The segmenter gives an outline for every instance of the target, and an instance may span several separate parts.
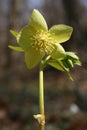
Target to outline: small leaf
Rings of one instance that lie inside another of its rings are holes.
[[[81,67],[81,61],[80,61],[78,56],[73,52],[66,52],[67,58],[68,59],[70,59],[71,60],[73,64],[80,65]]]
[[[10,30],[10,31],[13,36],[17,38],[18,34],[19,33],[13,30]]]
[[[9,45],[8,47],[13,50],[21,52],[24,52],[24,50],[20,47]]]
[[[73,64],[72,60],[68,59],[67,60],[63,60],[62,62],[66,68],[69,68],[74,67],[74,62]]]
[[[65,71],[63,67],[61,65],[57,60],[50,59],[48,62],[48,64],[57,69],[61,71]]]
[[[74,60],[74,64],[81,66],[81,62],[78,58],[77,60]]]
[[[40,12],[38,10],[34,9],[30,17],[29,24],[31,26],[37,30],[43,30],[47,31],[48,29],[47,24],[44,18]]]
[[[72,27],[65,25],[61,24],[59,25],[55,25],[52,27],[51,28],[49,31],[52,36],[58,43],[62,43],[70,39],[73,29]]]
[[[65,66],[64,65],[62,62],[63,61],[53,60],[55,59],[50,59],[48,62],[48,64],[57,69],[66,73],[68,76],[70,80],[74,80],[73,79],[69,71],[70,71],[69,68],[68,68]]]
[[[79,59],[79,57],[73,52],[66,52],[66,55],[69,57],[71,57],[75,59]]]

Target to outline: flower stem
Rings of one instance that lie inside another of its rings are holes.
[[[40,65],[39,76],[39,103],[40,115],[42,116],[41,119],[40,126],[40,130],[44,130],[45,126],[45,121],[44,108],[44,87],[43,74],[43,63],[41,61]]]

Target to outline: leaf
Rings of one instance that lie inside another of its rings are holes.
[[[31,26],[37,30],[43,30],[47,31],[48,29],[47,24],[44,18],[40,12],[38,10],[34,9],[30,17],[29,24]]]
[[[66,52],[67,58],[68,59],[72,60],[73,64],[80,65],[81,65],[81,61],[80,61],[78,56],[73,52]]]
[[[81,65],[81,63],[78,56],[73,52],[66,52],[66,58],[62,60],[63,65],[67,68],[71,68],[74,67],[75,63],[77,65]]]
[[[55,59],[50,59],[48,62],[48,64],[57,69],[66,73],[68,76],[70,80],[74,80],[73,79],[69,71],[70,71],[69,68],[68,68],[65,66],[64,65],[62,62],[63,61],[53,60]]]
[[[64,48],[59,44],[57,43],[58,44],[54,44],[54,49],[51,55],[53,57],[51,58],[62,60],[60,59],[64,59],[66,55]]]
[[[63,67],[61,65],[57,60],[50,59],[48,62],[48,64],[57,69],[61,71],[65,71]]]
[[[10,30],[10,31],[13,36],[17,38],[18,34],[19,33],[13,30]]]
[[[40,54],[35,48],[31,47],[30,47],[28,51],[25,51],[25,61],[28,68],[31,69],[35,67],[41,60],[44,55],[45,54]]]
[[[78,58],[77,60],[74,60],[74,64],[81,66],[81,62]]]
[[[69,57],[71,57],[75,59],[79,59],[79,57],[73,52],[66,52],[66,55]]]
[[[55,25],[52,27],[51,27],[49,31],[54,40],[55,40],[59,43],[62,43],[70,39],[73,29],[72,27],[65,25],[61,24],[59,25]]]
[[[34,34],[35,36],[35,30],[31,27],[28,25],[26,25],[20,32],[17,38],[19,40],[17,40],[20,46],[26,51],[27,51],[29,47],[35,43],[34,39],[33,38]]]
[[[24,50],[20,47],[9,45],[8,47],[13,50],[21,52],[24,52]]]
[[[73,64],[72,60],[68,59],[66,60],[62,60],[62,62],[65,67],[71,69],[69,68],[74,67],[74,62]]]

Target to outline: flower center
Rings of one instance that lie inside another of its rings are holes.
[[[33,46],[35,49],[41,53],[46,53],[47,54],[52,52],[54,47],[52,41],[52,39],[49,33],[48,32],[44,32],[43,30],[39,32],[40,31],[38,31],[35,36],[33,36],[35,43]]]

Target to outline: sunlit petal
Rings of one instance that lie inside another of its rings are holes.
[[[24,27],[20,32],[17,38],[17,40],[19,44],[25,51],[28,50],[29,47],[33,44],[34,44],[35,40],[34,42],[33,36],[35,35],[35,31],[33,27],[32,29],[32,27],[28,25]]]
[[[45,54],[40,54],[35,48],[31,47],[30,47],[28,51],[25,52],[25,60],[26,64],[29,69],[34,68],[41,60],[44,55]]]
[[[56,43],[55,45],[54,43],[54,49],[51,55],[52,57],[52,58],[56,59],[60,59],[60,60],[64,58],[65,58],[66,54],[64,49],[61,45]]]
[[[47,31],[48,29],[47,24],[44,18],[40,12],[38,10],[34,9],[30,17],[29,24],[31,26],[37,30],[43,30]]]
[[[49,31],[54,40],[56,40],[57,43],[61,43],[66,41],[70,39],[71,35],[73,30],[72,27],[65,25],[61,24],[59,25],[55,25],[52,27],[51,27]]]

